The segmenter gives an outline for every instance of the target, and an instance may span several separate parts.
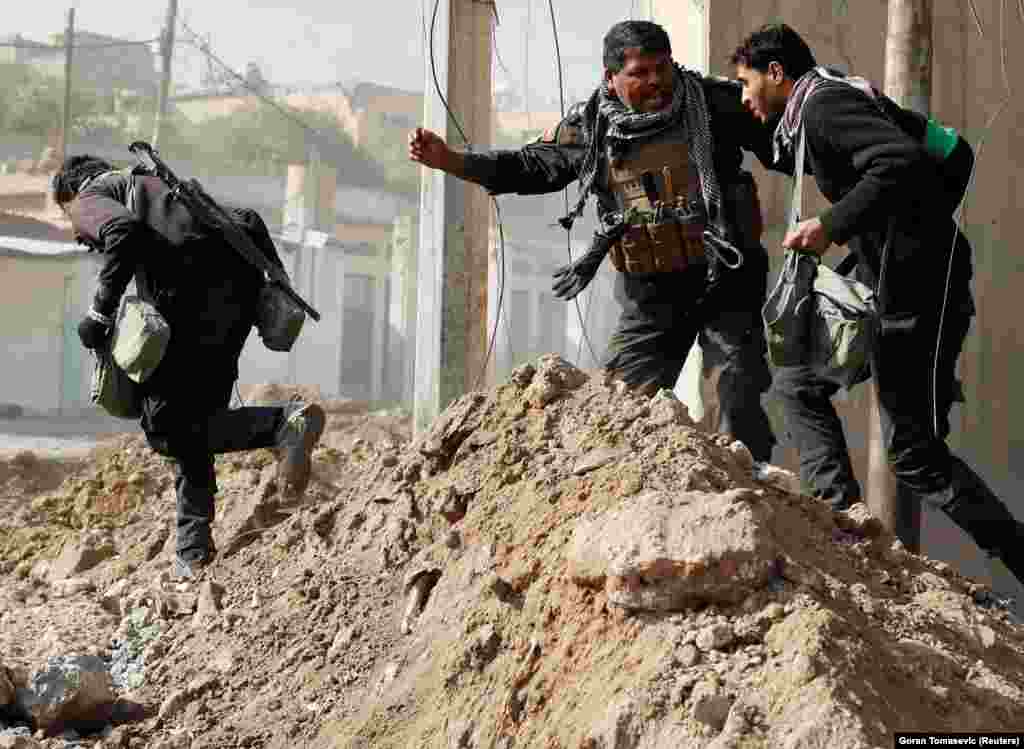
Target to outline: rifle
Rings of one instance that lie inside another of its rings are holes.
[[[266,273],[270,283],[275,285],[299,307],[317,322],[322,316],[294,290],[284,269],[269,260],[245,232],[238,227],[228,214],[202,187],[195,178],[182,182],[162,160],[151,145],[143,141],[135,141],[128,146],[129,150],[138,160],[147,173],[158,177],[170,187],[172,196],[183,203],[197,222],[222,237],[245,261]]]

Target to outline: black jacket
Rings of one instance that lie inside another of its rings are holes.
[[[585,157],[586,143],[579,137],[561,135],[542,139],[517,150],[503,150],[466,154],[468,177],[494,194],[515,193],[524,195],[550,193],[563,189],[577,179]],[[771,165],[772,153],[770,138],[771,133],[743,108],[738,83],[724,79],[704,77],[702,81],[707,104],[714,150],[713,157],[715,171],[727,202],[726,209],[736,216],[743,216],[743,211],[728,205],[731,187],[750,178],[741,168],[744,150],[752,152],[766,165]],[[599,218],[617,209],[613,195],[604,187],[605,181],[598,178],[594,190]],[[575,106],[555,131],[560,134],[581,132],[583,107]]]
[[[847,245],[858,255],[859,265],[867,271],[865,279],[878,285],[882,257],[888,242],[885,274],[880,292],[884,311],[897,315],[934,305],[944,287],[954,240],[957,248],[953,271],[961,286],[970,275],[970,247],[956,229],[951,214],[951,198],[946,186],[959,180],[943,173],[943,166],[925,151],[923,144],[926,121],[922,116],[903,109],[881,94],[876,102],[855,88],[835,86],[822,89],[807,100],[803,113],[808,171],[813,174],[822,193],[833,205],[820,216],[832,242]]]
[[[255,319],[258,292],[263,283],[263,273],[240,258],[222,239],[208,235],[158,177],[135,175],[134,212],[127,208],[130,177],[126,171],[104,173],[88,183],[69,207],[75,233],[80,240],[108,257],[100,272],[94,305],[103,313],[112,315],[133,276],[140,296],[154,303],[172,327],[172,344],[160,369],[184,371],[200,362],[233,379],[237,374],[237,359]],[[280,265],[280,259],[263,221],[255,211],[239,209],[229,211],[269,259]]]

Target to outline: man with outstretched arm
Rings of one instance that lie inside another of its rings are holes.
[[[410,159],[483,186],[491,193],[537,194],[554,192],[579,179],[579,201],[561,223],[569,227],[592,195],[596,201],[600,227],[589,252],[556,273],[554,291],[561,299],[573,299],[592,279],[607,254],[618,271],[614,294],[623,308],[603,365],[613,376],[649,394],[674,387],[692,343],[699,338],[708,368],[718,367],[719,430],[744,442],[758,461],[768,461],[775,440],[759,399],[770,383],[760,311],[766,291],[767,255],[760,243],[761,215],[752,176],[741,169],[744,148],[770,161],[769,132],[743,109],[735,83],[704,77],[674,64],[668,34],[658,25],[644,21],[626,21],[614,25],[604,37],[604,78],[588,101],[574,106],[558,127],[521,149],[471,153],[455,151],[433,132],[419,128],[410,135]]]

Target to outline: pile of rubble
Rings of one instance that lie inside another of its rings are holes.
[[[890,746],[894,730],[1024,730],[1024,628],[984,590],[938,562],[907,553],[860,505],[840,515],[796,492],[795,477],[780,468],[755,465],[744,445],[694,428],[683,405],[668,390],[648,399],[546,356],[494,389],[465,395],[413,442],[383,426],[378,438],[329,439],[314,454],[315,481],[301,504],[289,504],[277,493],[269,450],[219,460],[220,495],[215,533],[220,556],[200,584],[179,584],[169,578],[171,495],[160,483],[146,489],[133,523],[94,523],[68,541],[55,560],[20,560],[0,602],[0,719],[13,724],[27,747],[385,747],[625,749]]]

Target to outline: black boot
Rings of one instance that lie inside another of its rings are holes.
[[[307,404],[299,401],[287,404],[283,413],[284,421],[276,437],[276,445],[282,452],[279,464],[279,480],[285,493],[301,496],[309,482],[311,474],[311,453],[319,440],[326,424],[326,415],[322,407],[316,404]]]
[[[977,543],[980,548],[992,556],[998,557],[1017,580],[1024,584],[1024,523],[1017,520],[1007,507],[972,469],[957,458],[953,456],[952,498],[941,506],[942,510]]]

